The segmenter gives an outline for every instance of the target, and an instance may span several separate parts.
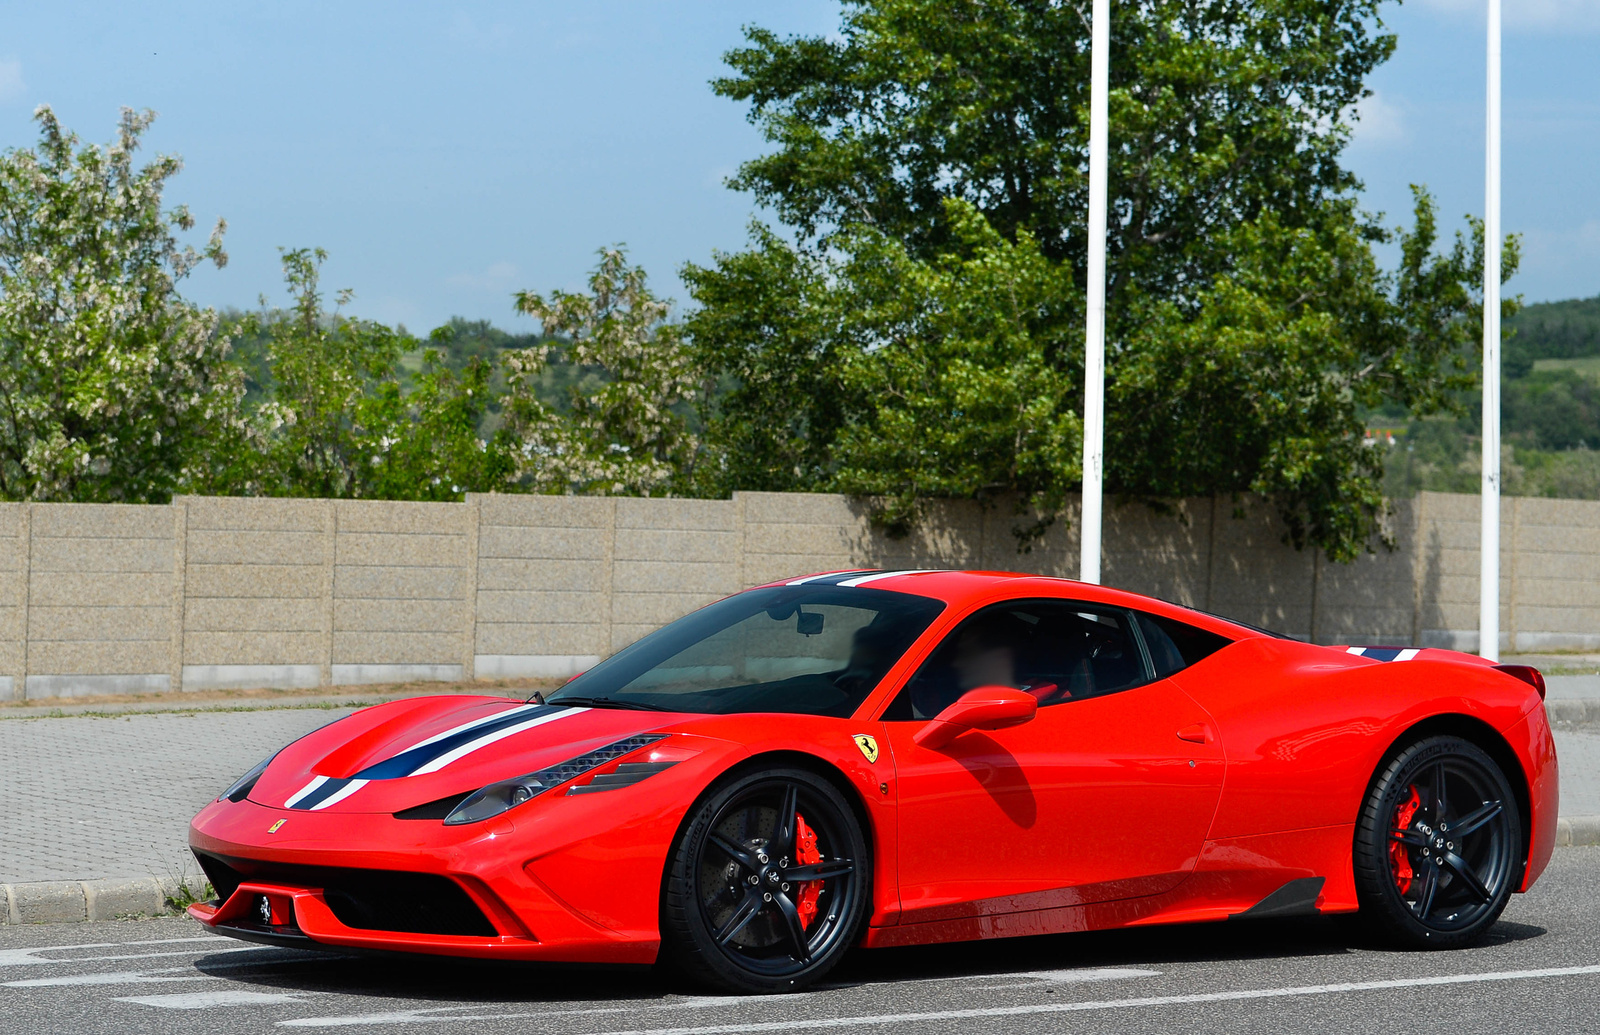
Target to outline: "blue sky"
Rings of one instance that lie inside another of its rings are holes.
[[[354,312],[423,331],[454,314],[525,327],[510,311],[511,291],[579,287],[601,245],[624,240],[664,293],[683,298],[675,273],[682,262],[741,247],[754,205],[721,181],[763,144],[741,110],[706,87],[747,22],[785,32],[828,33],[839,20],[832,0],[429,4],[343,2],[78,4],[58,2],[11,6],[0,20],[0,147],[28,146],[37,138],[29,114],[44,101],[87,140],[109,139],[121,104],[158,110],[148,146],[186,159],[167,197],[187,203],[204,226],[220,214],[230,220],[228,269],[195,273],[186,292],[204,304],[250,306],[262,291],[281,300],[276,247],[321,245],[330,252],[324,284],[355,289]],[[1600,0],[1508,0],[1505,63],[1505,226],[1526,238],[1525,262],[1511,288],[1532,301],[1600,294],[1600,64]],[[1412,0],[1384,14],[1401,41],[1395,58],[1378,72],[1347,162],[1368,184],[1366,204],[1397,222],[1409,214],[1408,183],[1427,183],[1452,228],[1483,207],[1483,0]]]

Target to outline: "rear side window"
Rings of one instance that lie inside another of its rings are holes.
[[[1165,678],[1199,661],[1232,642],[1225,637],[1169,618],[1136,612],[1136,616],[1158,678]]]

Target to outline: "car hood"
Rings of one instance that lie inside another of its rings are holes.
[[[279,751],[247,796],[251,801],[268,807],[327,812],[391,813],[471,792],[489,784],[546,768],[606,745],[682,721],[687,716],[641,711],[527,704],[513,699],[467,696],[414,698],[365,709],[310,734]]]

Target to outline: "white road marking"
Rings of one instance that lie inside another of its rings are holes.
[[[983,990],[1004,990],[1028,988],[1037,988],[1044,984],[1070,984],[1129,979],[1130,978],[1160,976],[1160,971],[1132,968],[1099,968],[1095,969],[1073,969],[1038,971],[1006,976],[1032,979],[1015,983],[983,985]],[[988,975],[995,978],[1003,975]]]
[[[451,1006],[354,1015],[296,1018],[277,1022],[276,1026],[316,1028],[416,1023],[438,1023],[443,1021],[538,1017],[545,1018],[554,1016],[624,1014],[637,1011],[635,1007],[589,1008],[553,1010],[543,1010],[532,1013],[449,1015],[449,1011],[456,1011],[472,1008],[467,1006]],[[770,995],[758,998],[770,1000]]]
[[[516,1019],[576,1014],[589,1015],[637,1012],[644,1010],[708,1009],[732,1006],[753,1001],[771,1002],[771,995],[718,996],[678,996],[661,1004],[642,1003],[634,1007],[540,1011],[536,1013],[479,1014],[461,1014],[451,1015],[450,1011],[471,1010],[469,1006],[443,1007],[342,1016],[299,1018],[277,1022],[282,1027],[338,1027],[395,1024],[430,1023],[460,1020]],[[1038,971],[999,975],[972,975],[964,980],[981,980],[994,977],[1033,978],[1031,983],[982,986],[982,990],[1040,987],[1040,982],[1074,983],[1160,975],[1159,971],[1119,968]],[[900,980],[884,983],[898,986],[921,983],[964,981],[962,976]],[[854,988],[859,985],[823,985],[816,988],[817,992]]]
[[[100,973],[29,979],[6,982],[1,987],[23,988],[137,984],[144,983],[166,983],[222,980],[205,974],[191,973],[185,975],[163,976],[158,972],[107,972]]]
[[[1600,965],[1341,983],[1119,999],[1037,1004],[1019,1006],[813,1019],[791,1019],[785,1021],[605,1032],[596,1035],[738,1035],[742,1033],[854,1027],[878,1025],[1053,1014],[1307,996],[1392,989],[1542,979],[1600,974]]]
[[[227,953],[263,950],[262,946],[231,946],[232,939],[213,937],[169,940],[175,942],[208,942],[219,947],[164,952],[115,954],[58,958],[47,958],[34,955],[39,952],[77,949],[118,947],[118,943],[99,943],[0,950],[0,967],[52,965],[188,956],[215,953]],[[123,945],[162,944],[161,942],[131,942]]]
[[[268,993],[229,989],[212,992],[185,993],[145,996],[115,997],[115,1001],[126,1002],[165,1009],[200,1010],[228,1006],[250,1006],[275,1005],[304,1002],[304,994]]]
[[[590,1035],[742,1035],[753,1032],[779,1032],[1021,1016],[1043,1015],[1297,997],[1371,991],[1600,975],[1600,965],[1479,973],[1216,992],[909,1013],[864,1015],[810,1019],[796,1018],[773,1022],[747,1022],[686,1027],[614,1030]],[[463,1014],[452,1016],[439,1012],[421,1010],[339,1017],[300,1018],[276,1022],[279,1027],[327,1027],[369,1024],[527,1019],[574,1011],[541,1011]]]
[[[984,985],[979,989],[1006,989],[1026,987],[1039,987],[1039,982],[1077,983],[1140,977],[1160,976],[1161,971],[1126,968],[1080,968],[1019,972],[1005,972],[920,978],[896,978],[870,983],[896,987],[923,983],[948,985],[953,982],[981,981],[999,979],[1010,981],[1026,980],[1016,984]],[[814,991],[823,991],[859,987],[870,982],[834,983],[814,985]],[[697,997],[709,1002],[719,999],[715,996]],[[751,996],[750,999],[762,999],[766,996]],[[725,1001],[729,997],[719,997]]]

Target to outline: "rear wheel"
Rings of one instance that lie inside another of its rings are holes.
[[[738,992],[797,991],[826,974],[858,940],[867,915],[871,878],[870,851],[855,815],[840,791],[817,775],[797,768],[748,773],[716,789],[687,823],[670,859],[663,899],[663,960],[703,983]]]
[[[1409,746],[1387,765],[1372,789],[1358,824],[1355,842],[1355,878],[1363,912],[1392,940],[1414,947],[1455,948],[1477,941],[1501,914],[1513,890],[1521,842],[1517,801],[1504,774],[1494,760],[1477,746],[1456,736],[1433,736]]]

